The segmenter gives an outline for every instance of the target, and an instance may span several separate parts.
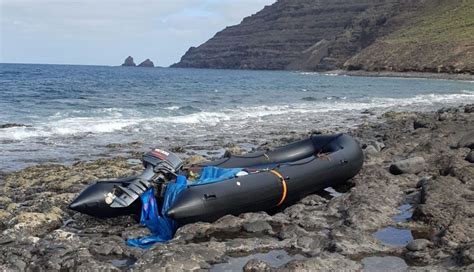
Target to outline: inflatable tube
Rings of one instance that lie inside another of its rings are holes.
[[[135,176],[121,179],[109,181],[108,180],[98,181],[96,183],[89,186],[79,194],[79,195],[69,206],[70,209],[86,214],[97,217],[106,218],[114,217],[133,214],[139,214],[141,209],[141,202],[136,200],[133,204],[126,208],[115,209],[110,207],[105,200],[106,196],[109,192],[113,191],[116,186],[126,186],[131,182],[137,178]]]
[[[256,153],[243,156],[232,156],[213,162],[205,164],[222,167],[242,167],[255,168],[257,172],[221,182],[196,186],[190,186],[179,195],[167,214],[171,218],[182,224],[200,221],[211,222],[227,214],[237,215],[246,212],[265,211],[291,201],[297,200],[307,195],[325,188],[339,184],[355,176],[360,170],[363,164],[363,153],[357,142],[348,135],[341,134],[337,135],[313,136],[309,138],[274,150],[266,153]]]
[[[318,135],[266,152],[251,153],[241,156],[230,156],[214,161],[193,166],[198,169],[207,166],[213,166],[225,168],[245,168],[249,174],[215,183],[196,185],[188,185],[187,189],[178,195],[176,200],[166,214],[180,224],[202,221],[211,222],[227,214],[237,215],[246,212],[265,211],[283,204],[292,202],[312,193],[343,182],[355,176],[361,168],[363,163],[363,154],[359,145],[352,137],[342,134],[336,135]],[[71,209],[97,217],[111,217],[123,215],[140,213],[141,204],[139,200],[134,202],[131,206],[124,208],[112,208],[106,201],[106,195],[112,191],[118,185],[125,186],[137,178],[132,177],[126,179],[98,182],[87,187],[70,205]]]

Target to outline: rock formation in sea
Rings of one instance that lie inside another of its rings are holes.
[[[147,59],[145,60],[138,65],[138,67],[154,67],[154,63],[149,59]]]
[[[412,0],[280,0],[255,14],[246,18],[238,25],[227,27],[205,43],[197,47],[191,47],[174,67],[253,69],[326,70],[338,69],[380,71],[463,72],[474,73],[474,2],[459,0]]]
[[[123,64],[120,66],[127,66],[134,67],[137,65],[134,62],[134,61],[133,57],[129,56],[125,59],[125,60]]]

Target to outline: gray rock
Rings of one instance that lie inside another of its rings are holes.
[[[427,247],[432,244],[429,240],[425,239],[418,239],[411,241],[406,247],[408,250],[413,251],[421,251],[425,249]]]
[[[423,157],[414,157],[407,159],[403,160],[393,163],[390,167],[390,172],[395,175],[404,174],[406,173],[417,174],[425,170],[426,164],[426,163]]]
[[[257,259],[253,259],[249,261],[248,261],[243,268],[243,271],[246,272],[262,272],[271,271],[272,269],[272,268],[269,264],[264,261]]]
[[[376,149],[377,148],[371,145],[367,146],[363,151],[364,151],[364,154],[366,158],[370,158],[370,157],[375,155],[380,152]]]
[[[469,151],[471,152],[466,156],[465,160],[471,163],[474,163],[474,149],[473,151]]]
[[[469,104],[471,105],[466,105],[464,108],[464,112],[467,113],[474,113],[474,104]]]
[[[432,124],[428,121],[425,119],[418,119],[414,121],[413,125],[414,129],[425,128],[429,128]]]
[[[255,221],[253,222],[246,223],[243,225],[243,229],[248,232],[250,233],[263,232],[267,232],[272,230],[272,229],[271,225],[267,222],[263,221]]]
[[[457,147],[459,148],[466,147],[472,149],[474,149],[474,131],[471,131],[467,133],[459,140]]]
[[[408,266],[404,260],[398,257],[393,256],[389,256],[381,257],[376,256],[372,257],[367,257],[362,260],[362,262],[364,266],[364,271],[370,272],[387,271],[406,271],[408,268]]]
[[[383,148],[385,148],[385,144],[382,142],[377,141],[373,140],[368,142],[368,145],[371,146],[375,147],[378,152],[382,151]]]

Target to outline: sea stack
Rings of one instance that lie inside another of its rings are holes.
[[[139,64],[138,66],[141,67],[154,67],[154,63],[149,59],[146,59],[146,60]]]
[[[134,61],[133,57],[129,56],[125,59],[125,60],[123,64],[120,66],[127,66],[134,67],[137,65],[134,62]]]

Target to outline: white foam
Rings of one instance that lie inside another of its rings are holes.
[[[57,114],[42,123],[32,124],[34,127],[20,127],[0,129],[0,140],[21,140],[34,137],[48,137],[107,133],[119,131],[149,131],[172,126],[184,126],[184,128],[196,125],[204,128],[219,125],[225,125],[236,128],[251,125],[257,122],[267,123],[278,122],[283,122],[288,119],[301,120],[314,116],[336,112],[339,118],[352,117],[366,109],[373,109],[379,112],[390,110],[418,110],[429,109],[433,106],[439,106],[454,105],[464,103],[474,103],[474,91],[462,90],[457,93],[447,94],[433,94],[417,95],[410,98],[387,98],[375,97],[357,101],[348,101],[344,98],[322,101],[307,101],[309,102],[283,105],[266,105],[245,107],[241,106],[214,111],[205,111],[178,116],[149,118],[139,114],[137,111],[111,108],[96,110],[90,113],[97,116],[89,117],[69,117],[71,113]],[[176,106],[171,106],[172,110],[180,108]]]
[[[163,109],[175,111],[179,109],[181,107],[177,106],[168,106],[170,107],[166,107]]]

